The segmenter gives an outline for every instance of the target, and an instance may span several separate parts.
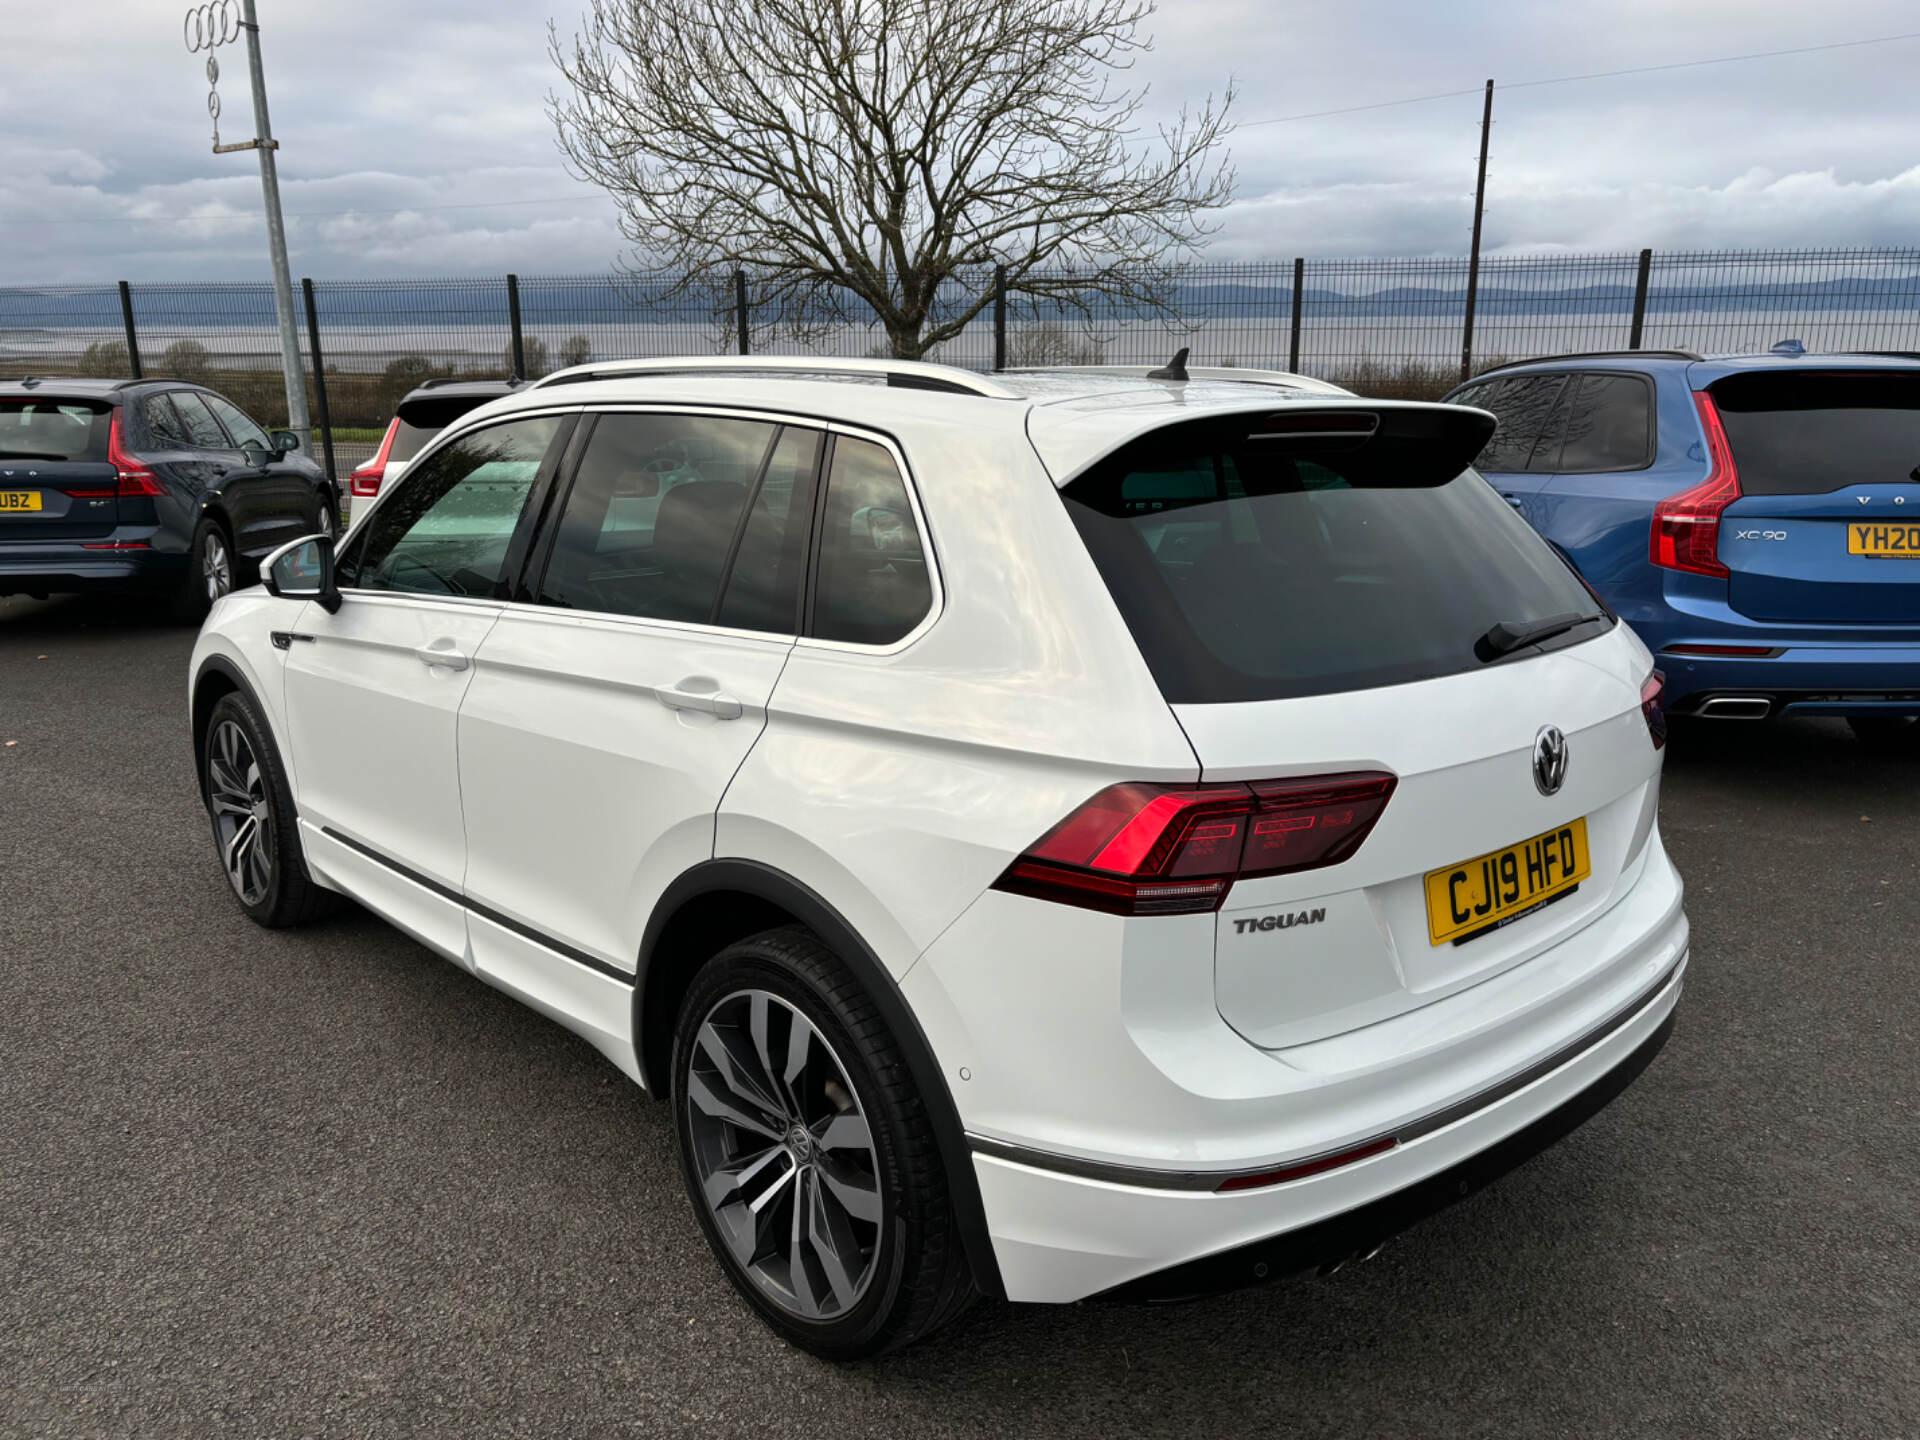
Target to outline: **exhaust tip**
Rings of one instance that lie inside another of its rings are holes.
[[[1697,714],[1706,718],[1745,720],[1764,720],[1771,712],[1774,704],[1770,698],[1762,696],[1718,696],[1705,701],[1699,708]]]

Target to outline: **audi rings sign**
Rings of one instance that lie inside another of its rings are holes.
[[[242,18],[238,0],[210,0],[187,10],[183,24],[184,39],[190,54],[213,49],[236,40],[242,30]]]

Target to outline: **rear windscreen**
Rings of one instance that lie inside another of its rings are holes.
[[[403,420],[397,422],[392,444],[388,454],[389,461],[409,461],[438,433],[441,427],[418,427]]]
[[[105,402],[36,396],[32,398],[0,398],[0,458],[57,461],[106,461],[111,405]]]
[[[1728,377],[1710,387],[1731,447],[1743,493],[1755,495],[1825,494],[1850,485],[1906,482],[1920,477],[1920,372],[1802,372],[1757,373]]]
[[[1475,648],[1499,621],[1513,628],[1551,617],[1595,616],[1551,639],[1554,645],[1589,639],[1613,623],[1561,558],[1471,469],[1434,483],[1407,483],[1411,473],[1373,446],[1317,454],[1258,441],[1197,448],[1163,436],[1134,443],[1061,492],[1070,514],[1166,698],[1175,704],[1256,701],[1387,685],[1475,670],[1488,663]]]

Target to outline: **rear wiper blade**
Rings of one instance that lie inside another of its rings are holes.
[[[1492,660],[1567,632],[1581,625],[1604,617],[1598,613],[1565,612],[1530,621],[1518,622],[1498,621],[1474,643],[1476,654],[1483,660]]]
[[[0,450],[0,459],[51,461],[59,462],[72,460],[74,456],[58,453],[26,452],[4,450]]]

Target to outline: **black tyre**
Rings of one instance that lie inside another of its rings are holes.
[[[1867,715],[1849,717],[1848,723],[1857,741],[1864,747],[1877,753],[1892,754],[1920,754],[1920,722],[1910,717],[1898,716]]]
[[[202,743],[203,799],[209,814],[217,854],[237,904],[255,922],[271,929],[302,924],[330,908],[335,894],[317,885],[308,873],[295,828],[295,811],[285,773],[267,726],[248,699],[236,691],[221,698],[213,708]]]
[[[672,1065],[676,1147],[685,1183],[707,1239],[735,1287],[778,1334],[814,1355],[837,1361],[860,1359],[910,1344],[956,1317],[976,1295],[955,1224],[933,1131],[897,1046],[865,993],[833,953],[805,929],[791,926],[750,937],[717,954],[695,977],[679,1014]]]
[[[189,548],[187,573],[173,601],[173,613],[181,622],[197,624],[204,619],[213,602],[234,590],[237,560],[229,535],[217,520],[203,516],[196,525]]]

